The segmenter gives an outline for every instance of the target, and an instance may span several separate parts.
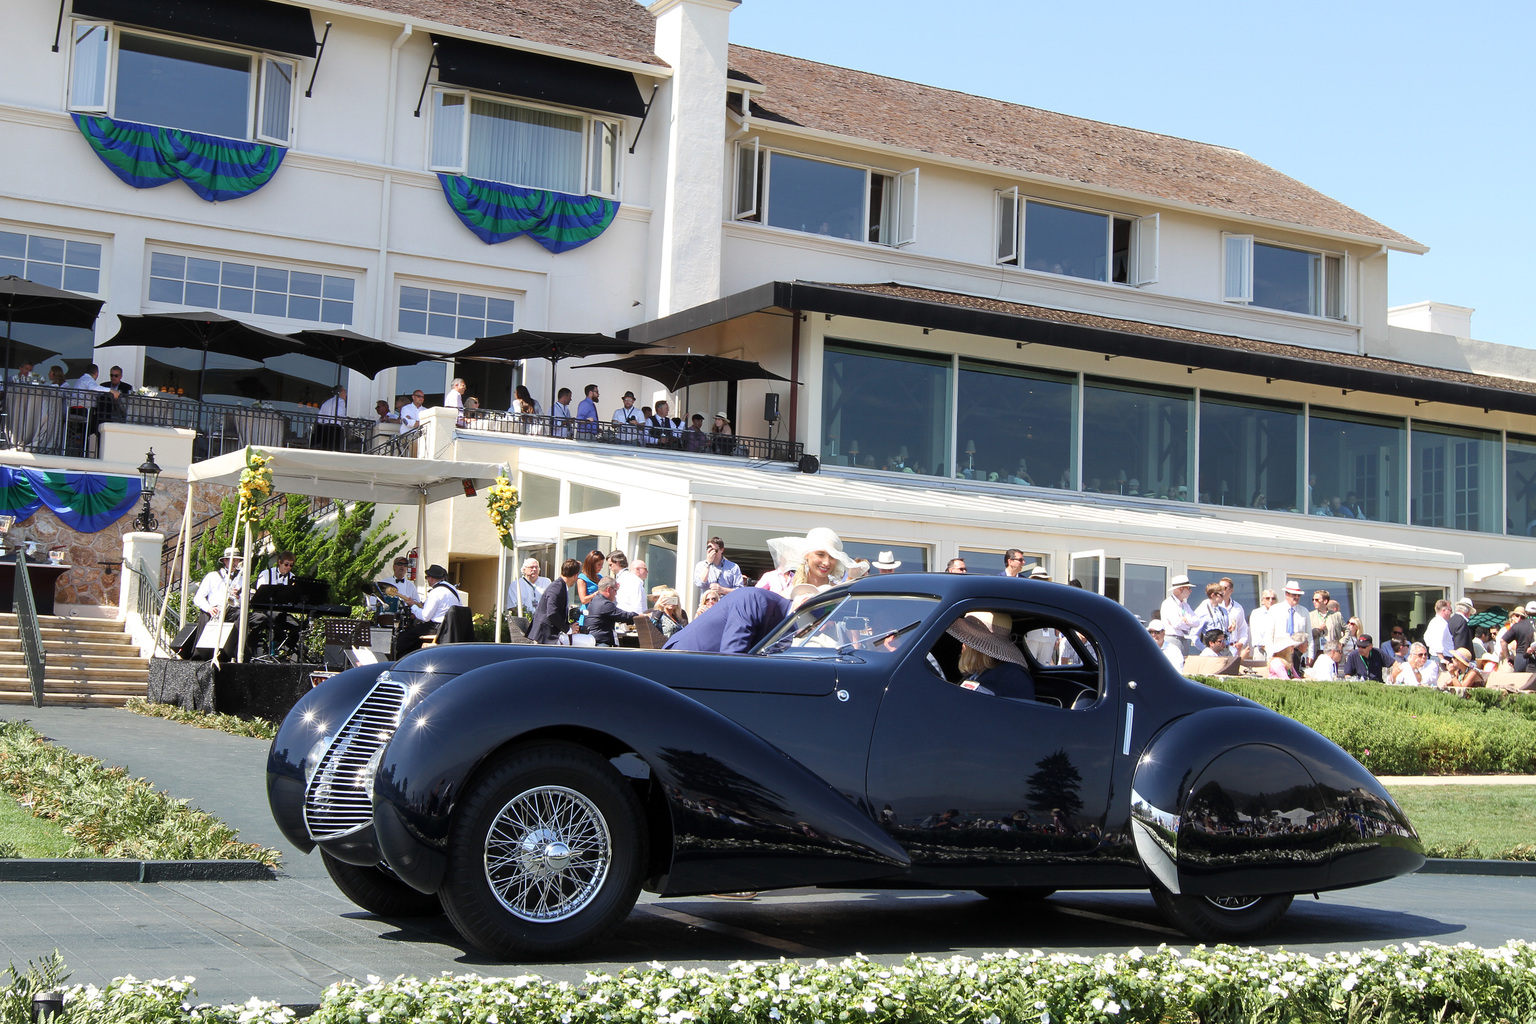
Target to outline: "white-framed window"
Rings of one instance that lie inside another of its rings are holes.
[[[399,287],[397,329],[399,333],[468,341],[481,337],[511,333],[514,329],[515,301],[510,298],[425,285],[402,283]]]
[[[13,275],[40,284],[88,294],[102,294],[101,282],[103,246],[99,243],[0,228],[0,277]]]
[[[732,218],[807,233],[901,247],[914,242],[918,194],[918,169],[897,172],[768,149],[755,138],[736,143]]]
[[[298,66],[291,58],[164,36],[101,22],[77,20],[71,23],[70,110],[106,114],[113,118],[241,140],[257,140],[285,146],[291,144]]]
[[[233,313],[243,313],[316,324],[350,325],[354,320],[358,276],[246,259],[222,259],[204,255],[152,250],[150,256],[148,302]]]
[[[623,126],[619,120],[573,111],[540,107],[487,95],[442,88],[433,90],[429,169],[525,187],[617,199],[619,193]]]
[[[1346,256],[1257,240],[1253,235],[1223,234],[1224,301],[1341,320],[1348,316]]]
[[[1017,187],[995,192],[994,257],[996,264],[1018,266],[1028,270],[1089,280],[1140,286],[1158,281],[1158,249],[1159,215],[1132,217],[1024,198]]]

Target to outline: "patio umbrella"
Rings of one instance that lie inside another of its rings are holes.
[[[290,337],[303,343],[305,354],[338,363],[336,385],[340,385],[342,367],[354,370],[371,378],[386,369],[414,364],[422,360],[422,353],[359,334],[346,329],[303,329]]]
[[[520,330],[508,334],[478,338],[468,347],[451,354],[452,360],[471,359],[499,362],[513,362],[531,358],[546,358],[551,362],[550,409],[553,405],[556,393],[555,368],[558,361],[570,358],[585,358],[598,355],[623,354],[646,348],[647,344],[620,340],[598,333],[584,333]]]
[[[104,301],[80,294],[40,284],[12,275],[0,277],[0,308],[4,311],[6,322],[6,354],[1,380],[9,377],[11,369],[12,329],[15,322],[52,326],[90,329],[98,316]]]
[[[290,336],[270,331],[209,311],[189,311],[145,314],[119,314],[121,327],[117,334],[101,345],[122,345],[184,349],[202,352],[197,398],[202,401],[207,367],[207,353],[212,352],[259,361],[276,355],[307,350],[306,346]]]
[[[657,380],[674,393],[688,388],[697,383],[724,382],[758,379],[788,382],[786,378],[764,368],[758,362],[690,352],[665,353],[639,353],[600,363],[588,364],[576,368],[615,368]],[[684,409],[688,405],[685,396]]]
[[[1495,607],[1477,613],[1468,620],[1472,628],[1484,628],[1495,629],[1502,626],[1508,618],[1508,614],[1503,608]]]

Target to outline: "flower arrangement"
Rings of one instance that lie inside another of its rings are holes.
[[[256,410],[265,410],[270,411],[275,408],[272,403],[262,400],[254,400],[249,407]]]
[[[163,389],[149,386],[140,386],[133,389],[133,395],[141,397],[158,397],[163,393]]]
[[[487,512],[503,546],[509,550],[513,548],[512,533],[520,503],[518,490],[510,484],[508,477],[498,476],[495,482],[487,491]]]
[[[249,448],[246,468],[242,471],[239,483],[239,497],[248,517],[255,505],[272,496],[274,487],[272,473],[269,467],[271,457]]]

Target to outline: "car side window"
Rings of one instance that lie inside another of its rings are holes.
[[[921,595],[855,595],[844,593],[807,603],[790,616],[758,649],[763,654],[821,651],[882,657],[901,651],[932,615],[938,602],[936,597]]]
[[[1087,628],[1060,618],[1015,608],[982,606],[964,609],[941,635],[926,656],[928,667],[943,680],[984,695],[1031,701],[1077,710],[1094,705],[1102,692],[1100,645]]]

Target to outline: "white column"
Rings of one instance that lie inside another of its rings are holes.
[[[154,656],[153,631],[150,626],[159,612],[159,604],[152,601],[148,606],[141,607],[139,601],[140,588],[151,595],[158,593],[160,582],[159,575],[165,537],[161,533],[129,532],[122,537],[122,560],[118,609],[118,617],[124,621],[126,631],[138,646],[142,656]],[[141,567],[147,579],[140,578]]]
[[[656,53],[673,68],[673,76],[659,92],[646,129],[667,133],[654,180],[663,183],[653,227],[659,277],[657,316],[664,316],[720,297],[722,222],[725,212],[725,175],[726,85],[730,17],[739,0],[656,0],[648,8],[656,20]]]

